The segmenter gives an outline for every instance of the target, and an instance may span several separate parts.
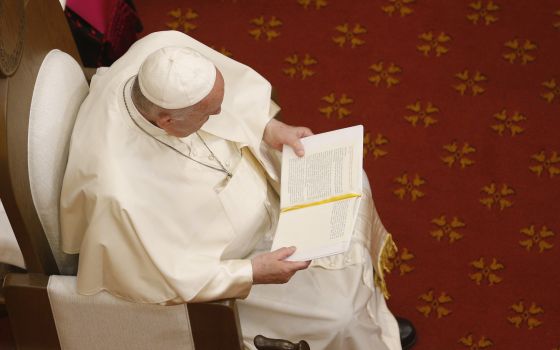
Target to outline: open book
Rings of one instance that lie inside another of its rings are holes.
[[[286,260],[293,261],[304,261],[345,252],[349,246],[357,216],[362,190],[363,126],[359,125],[312,136],[301,139],[305,149],[305,157],[298,157],[288,145],[283,148],[281,179],[281,212],[273,244],[272,250],[288,246],[295,246],[298,250]]]

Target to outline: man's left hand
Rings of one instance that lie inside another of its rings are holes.
[[[299,157],[304,156],[304,148],[300,140],[303,137],[314,135],[308,127],[297,127],[288,125],[275,119],[271,119],[266,126],[264,131],[263,138],[264,142],[274,149],[281,151],[284,144],[289,145]]]

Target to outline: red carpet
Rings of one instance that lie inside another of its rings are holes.
[[[560,349],[560,243],[558,239],[560,231],[560,5],[559,1],[453,0],[272,0],[264,1],[232,0],[136,1],[146,33],[174,27],[256,69],[276,86],[286,122],[310,126],[316,133],[362,123],[366,127],[365,166],[373,187],[375,200],[382,219],[401,249],[388,279],[391,310],[413,320],[419,331],[418,350],[481,349]]]

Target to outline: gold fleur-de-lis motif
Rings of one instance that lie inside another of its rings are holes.
[[[445,292],[441,292],[439,296],[436,297],[433,288],[428,291],[417,298],[421,300],[426,303],[415,308],[426,317],[428,317],[433,313],[438,319],[449,315],[452,311],[448,309],[448,304],[453,301],[452,297]]]
[[[352,48],[363,45],[366,42],[360,38],[361,35],[367,32],[366,28],[358,23],[355,23],[351,30],[348,23],[344,23],[344,24],[336,26],[335,29],[338,35],[332,37],[333,42],[337,44],[341,47],[344,47],[348,42]]]
[[[505,109],[500,112],[493,115],[498,122],[490,127],[495,131],[501,136],[503,136],[504,131],[508,130],[511,136],[514,136],[523,132],[525,130],[518,123],[527,119],[520,112],[514,112],[512,115],[508,116]]]
[[[528,329],[533,329],[541,325],[543,323],[537,318],[539,314],[544,313],[544,309],[536,304],[535,302],[532,302],[530,306],[526,307],[523,300],[520,300],[518,303],[511,305],[510,309],[514,311],[514,315],[506,318],[508,321],[517,328],[519,328],[523,325],[527,325]]]
[[[480,203],[490,209],[495,206],[500,208],[500,210],[513,206],[513,201],[509,197],[515,194],[515,191],[506,184],[502,184],[501,188],[499,191],[495,183],[491,183],[491,184],[482,188],[482,192],[484,192],[487,196],[480,199]]]
[[[442,216],[432,219],[432,223],[437,226],[437,229],[431,231],[430,235],[440,242],[446,235],[450,243],[454,243],[454,242],[463,238],[462,234],[457,231],[467,225],[456,216],[455,216],[449,221],[447,220],[446,215],[440,215]]]
[[[447,144],[442,147],[451,154],[441,157],[441,160],[451,168],[455,163],[460,164],[461,168],[463,169],[470,165],[474,164],[474,160],[467,157],[467,155],[476,152],[476,149],[469,144],[468,142],[464,142],[462,147],[459,147],[456,142],[452,142],[451,144]]]
[[[499,6],[490,0],[485,3],[480,0],[475,2],[470,2],[469,6],[474,12],[468,14],[467,19],[475,24],[475,25],[483,21],[487,26],[499,20],[495,13],[499,10]]]
[[[560,30],[560,20],[557,22],[553,23],[553,27]],[[559,10],[555,12],[555,15],[560,17],[560,10]]]
[[[522,45],[518,39],[514,39],[506,42],[504,46],[512,50],[503,54],[503,58],[513,64],[517,61],[520,61],[523,65],[529,62],[534,62],[535,58],[533,51],[537,49],[537,45],[529,40],[525,40]]]
[[[540,152],[531,156],[531,160],[532,159],[538,163],[529,167],[530,171],[536,174],[540,177],[543,172],[547,172],[550,178],[560,174],[560,157],[556,151],[552,151],[548,157],[547,156],[544,150]]]
[[[459,92],[463,97],[469,90],[472,96],[476,96],[483,93],[485,90],[481,84],[487,80],[487,77],[478,71],[475,72],[475,74],[470,74],[469,70],[463,70],[465,71],[455,74],[455,77],[460,80],[459,84],[453,86],[455,90]]]
[[[329,104],[328,105],[319,109],[320,113],[325,114],[326,117],[330,119],[334,115],[337,119],[341,119],[346,117],[350,115],[352,111],[345,107],[353,103],[353,99],[349,98],[344,92],[337,100],[335,93],[332,93],[328,95],[321,98],[322,102],[323,101]]]
[[[383,61],[380,61],[371,65],[369,68],[374,71],[374,75],[370,76],[368,80],[372,83],[377,87],[383,81],[388,88],[399,83],[399,79],[397,79],[396,75],[401,73],[402,69],[398,66],[392,62],[386,67]]]
[[[393,193],[402,200],[408,195],[411,201],[415,201],[419,198],[424,197],[425,193],[420,190],[420,188],[426,181],[417,174],[411,179],[406,172],[404,174],[398,177],[393,180],[401,186],[394,190]]]
[[[381,7],[382,11],[386,13],[390,16],[394,14],[399,14],[402,18],[413,13],[413,9],[409,6],[416,1],[414,0],[388,0],[388,4]]]
[[[292,78],[298,74],[302,80],[315,74],[314,70],[311,70],[311,66],[316,65],[317,61],[307,53],[302,57],[300,57],[296,54],[294,54],[285,58],[284,61],[290,64],[290,66],[283,69],[284,73]]]
[[[211,48],[219,52],[225,56],[230,57],[234,56],[232,54],[232,53],[223,46],[222,46],[218,49],[217,47],[213,46],[211,46]]]
[[[405,116],[404,119],[410,123],[415,127],[418,122],[423,123],[424,127],[431,126],[439,121],[433,116],[439,112],[439,108],[434,105],[429,101],[422,106],[421,102],[417,101],[415,104],[411,104],[406,106],[406,110],[407,109],[415,113],[415,114]]]
[[[451,39],[451,37],[445,33],[441,32],[437,35],[430,31],[420,34],[419,38],[422,42],[417,46],[417,50],[421,52],[426,56],[430,56],[433,52],[437,58],[447,53],[449,50],[444,44],[448,43]]]
[[[176,9],[168,12],[168,15],[174,19],[171,21],[166,23],[167,27],[173,30],[179,30],[185,32],[183,33],[188,33],[192,30],[196,29],[198,27],[190,21],[194,20],[194,19],[198,18],[198,14],[193,10],[189,8],[183,13],[181,8]]]
[[[549,80],[542,83],[542,86],[546,87],[549,90],[541,94],[541,98],[542,96],[547,102],[552,103],[556,97],[560,96],[560,84],[557,83],[555,78],[553,78]]]
[[[387,155],[388,152],[381,147],[386,144],[390,141],[379,132],[373,141],[371,135],[368,131],[364,137],[364,148],[363,153],[365,158],[369,152],[374,156],[374,160]]]
[[[501,270],[504,268],[503,264],[499,263],[495,257],[490,264],[485,264],[483,256],[477,260],[471,262],[470,264],[476,271],[476,272],[469,274],[469,278],[474,281],[479,285],[484,281],[486,281],[488,285],[492,286],[493,285],[501,282],[502,278],[497,275],[497,271]]]
[[[552,249],[554,245],[546,240],[553,237],[556,234],[545,225],[543,225],[539,231],[540,232],[536,232],[534,224],[526,228],[522,228],[519,232],[528,237],[526,239],[520,240],[519,244],[527,249],[527,251],[531,251],[533,247],[538,248],[540,254],[546,250]]]
[[[391,271],[396,268],[398,268],[400,276],[402,276],[414,270],[414,268],[411,264],[411,260],[413,260],[415,256],[406,248],[403,248],[402,252],[391,259],[387,263],[387,268]]]
[[[282,24],[282,22],[274,16],[273,16],[266,20],[264,16],[262,16],[253,19],[249,22],[257,27],[249,30],[249,34],[255,38],[255,40],[259,40],[261,37],[266,36],[267,41],[271,41],[273,39],[278,37],[281,33],[277,30]]]
[[[491,340],[484,336],[482,336],[476,341],[472,334],[473,333],[468,333],[468,334],[458,340],[458,343],[461,344],[469,350],[478,350],[487,348],[492,346],[494,344]]]
[[[309,6],[313,3],[316,10],[318,10],[322,8],[327,6],[327,4],[328,4],[326,0],[297,0],[297,2],[307,10]]]

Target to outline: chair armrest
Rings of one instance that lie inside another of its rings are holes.
[[[8,313],[15,342],[18,349],[30,349],[59,350],[60,346],[49,300],[47,292],[48,276],[36,273],[27,274],[17,273],[8,273],[4,279],[3,288]]]

